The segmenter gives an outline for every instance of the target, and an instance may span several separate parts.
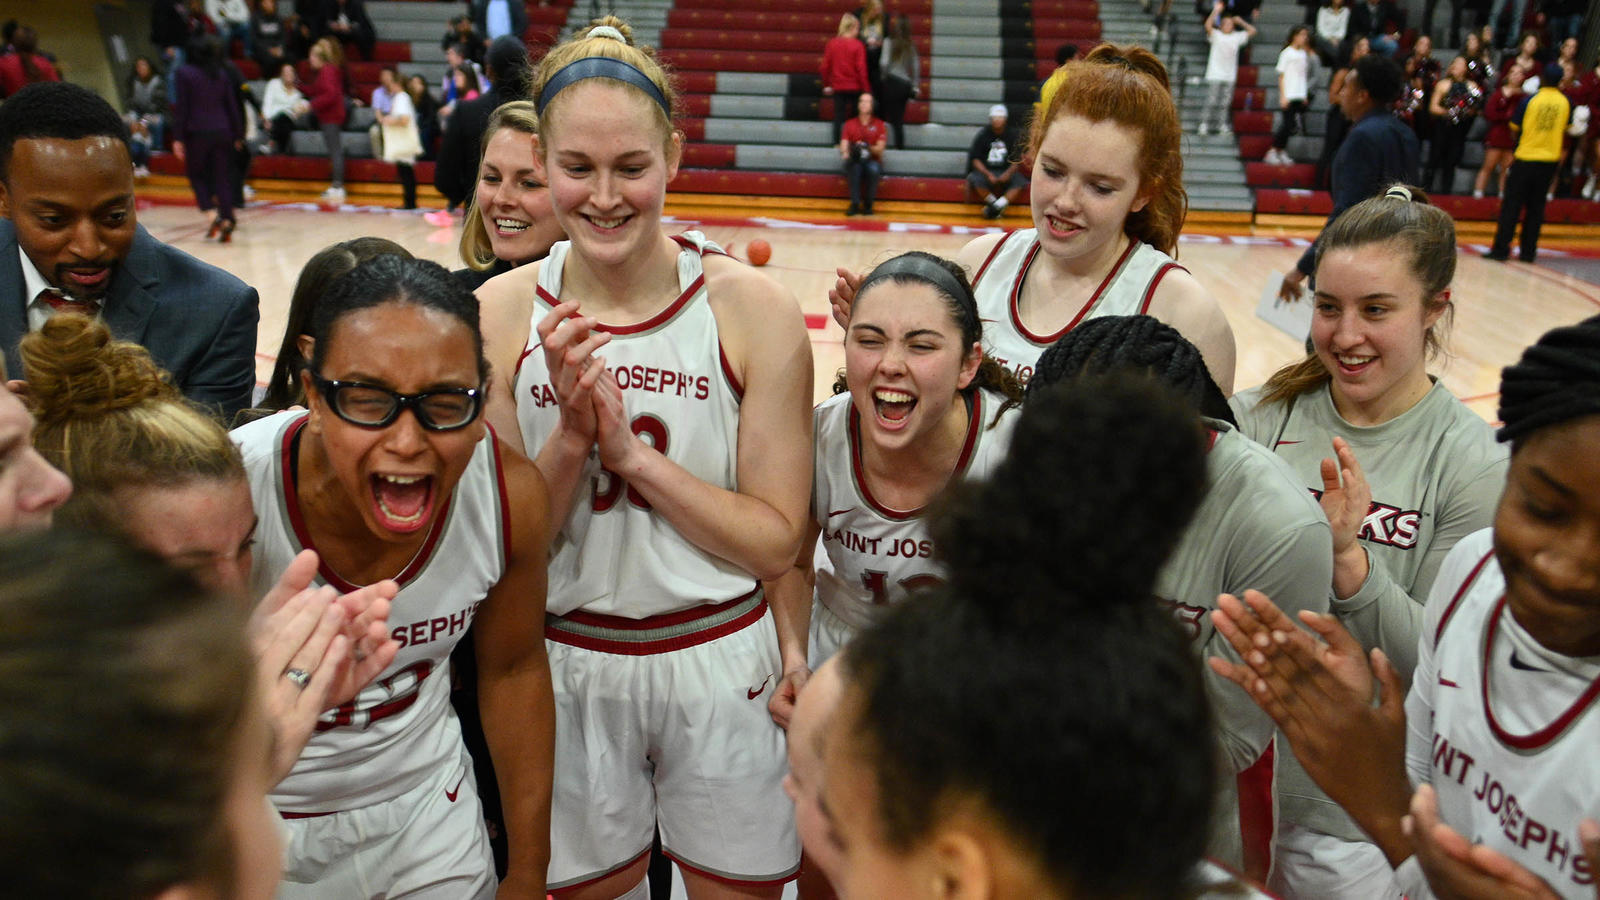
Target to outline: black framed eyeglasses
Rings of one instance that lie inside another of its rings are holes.
[[[423,428],[433,431],[450,431],[466,427],[476,420],[482,407],[483,388],[451,388],[411,394],[402,394],[383,387],[357,382],[326,379],[314,371],[308,371],[314,383],[334,413],[345,422],[362,427],[377,428],[387,427],[396,420],[403,409],[410,408]]]

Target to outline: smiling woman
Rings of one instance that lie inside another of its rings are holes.
[[[551,207],[550,194],[544,182],[535,176],[535,148],[539,121],[532,102],[514,101],[498,107],[489,119],[483,137],[483,151],[476,188],[470,201],[459,249],[469,268],[453,273],[473,290],[494,276],[500,275],[519,265],[543,259],[553,244],[566,236]]]
[[[766,686],[805,666],[804,634],[769,611],[759,581],[786,573],[800,549],[809,483],[811,352],[796,300],[775,281],[732,259],[698,233],[670,236],[661,227],[667,185],[678,170],[682,140],[672,121],[674,91],[652,52],[633,46],[626,23],[609,17],[547,53],[534,77],[532,92],[540,120],[535,176],[548,184],[555,218],[569,236],[540,261],[495,278],[479,289],[493,369],[489,416],[533,454],[550,487],[552,518],[563,523],[551,563],[550,650],[559,718],[550,884],[566,897],[618,897],[639,886],[656,828],[696,897],[722,896],[731,878],[747,896],[776,896],[798,865],[799,846],[782,792],[783,738],[764,708]],[[719,772],[714,780],[696,775],[710,764]]]
[[[497,779],[505,791],[511,867],[500,896],[543,896],[550,766],[550,694],[542,640],[546,500],[539,475],[525,459],[501,451],[480,415],[486,368],[473,296],[435,263],[379,254],[334,281],[313,311],[309,329],[313,353],[301,377],[310,410],[278,413],[235,431],[263,525],[252,579],[262,587],[304,548],[319,551],[321,580],[344,589],[392,578],[400,584],[390,622],[403,647],[375,684],[326,717],[301,758],[273,795],[290,833],[284,898],[377,892],[400,895],[426,884],[462,898],[494,896],[497,881],[467,752],[449,702],[449,653],[474,621],[480,703]],[[349,852],[327,853],[334,839]]]
[[[1329,605],[1365,648],[1381,648],[1408,677],[1415,663],[1424,602],[1445,558],[1459,540],[1489,524],[1507,460],[1483,421],[1426,372],[1427,356],[1442,347],[1439,335],[1452,313],[1450,294],[1456,259],[1454,222],[1418,190],[1397,186],[1344,212],[1319,240],[1312,355],[1275,373],[1263,386],[1241,393],[1232,400],[1243,433],[1277,452],[1320,500],[1333,532],[1334,566]],[[1275,877],[1288,894],[1370,897],[1385,890],[1391,876],[1382,855],[1308,777],[1292,757],[1284,757],[1278,780],[1284,822]]]

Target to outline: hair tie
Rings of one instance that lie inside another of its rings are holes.
[[[585,37],[592,38],[609,38],[626,44],[627,40],[621,31],[613,26],[607,25],[602,25],[591,28]]]
[[[1387,189],[1384,197],[1390,199],[1398,199],[1408,203],[1414,200],[1413,195],[1410,189],[1404,185],[1396,184]]]
[[[661,89],[641,70],[622,60],[604,56],[592,56],[577,60],[563,67],[548,79],[541,90],[537,103],[537,113],[542,116],[552,100],[564,89],[579,81],[591,78],[607,78],[623,82],[639,89],[658,105],[670,122],[671,118],[670,104]],[[598,26],[591,31],[591,36],[604,29],[609,29],[620,41],[621,33],[611,26]]]

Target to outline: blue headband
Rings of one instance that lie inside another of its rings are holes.
[[[537,113],[542,116],[549,104],[560,91],[582,80],[599,77],[617,80],[634,86],[641,90],[660,107],[670,122],[671,117],[670,104],[660,88],[642,71],[628,63],[611,57],[595,56],[577,60],[561,68],[543,85],[537,105]]]

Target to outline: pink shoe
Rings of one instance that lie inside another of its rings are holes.
[[[428,223],[437,227],[449,227],[455,224],[455,217],[448,212],[443,210],[436,210],[424,214],[423,218]]]

